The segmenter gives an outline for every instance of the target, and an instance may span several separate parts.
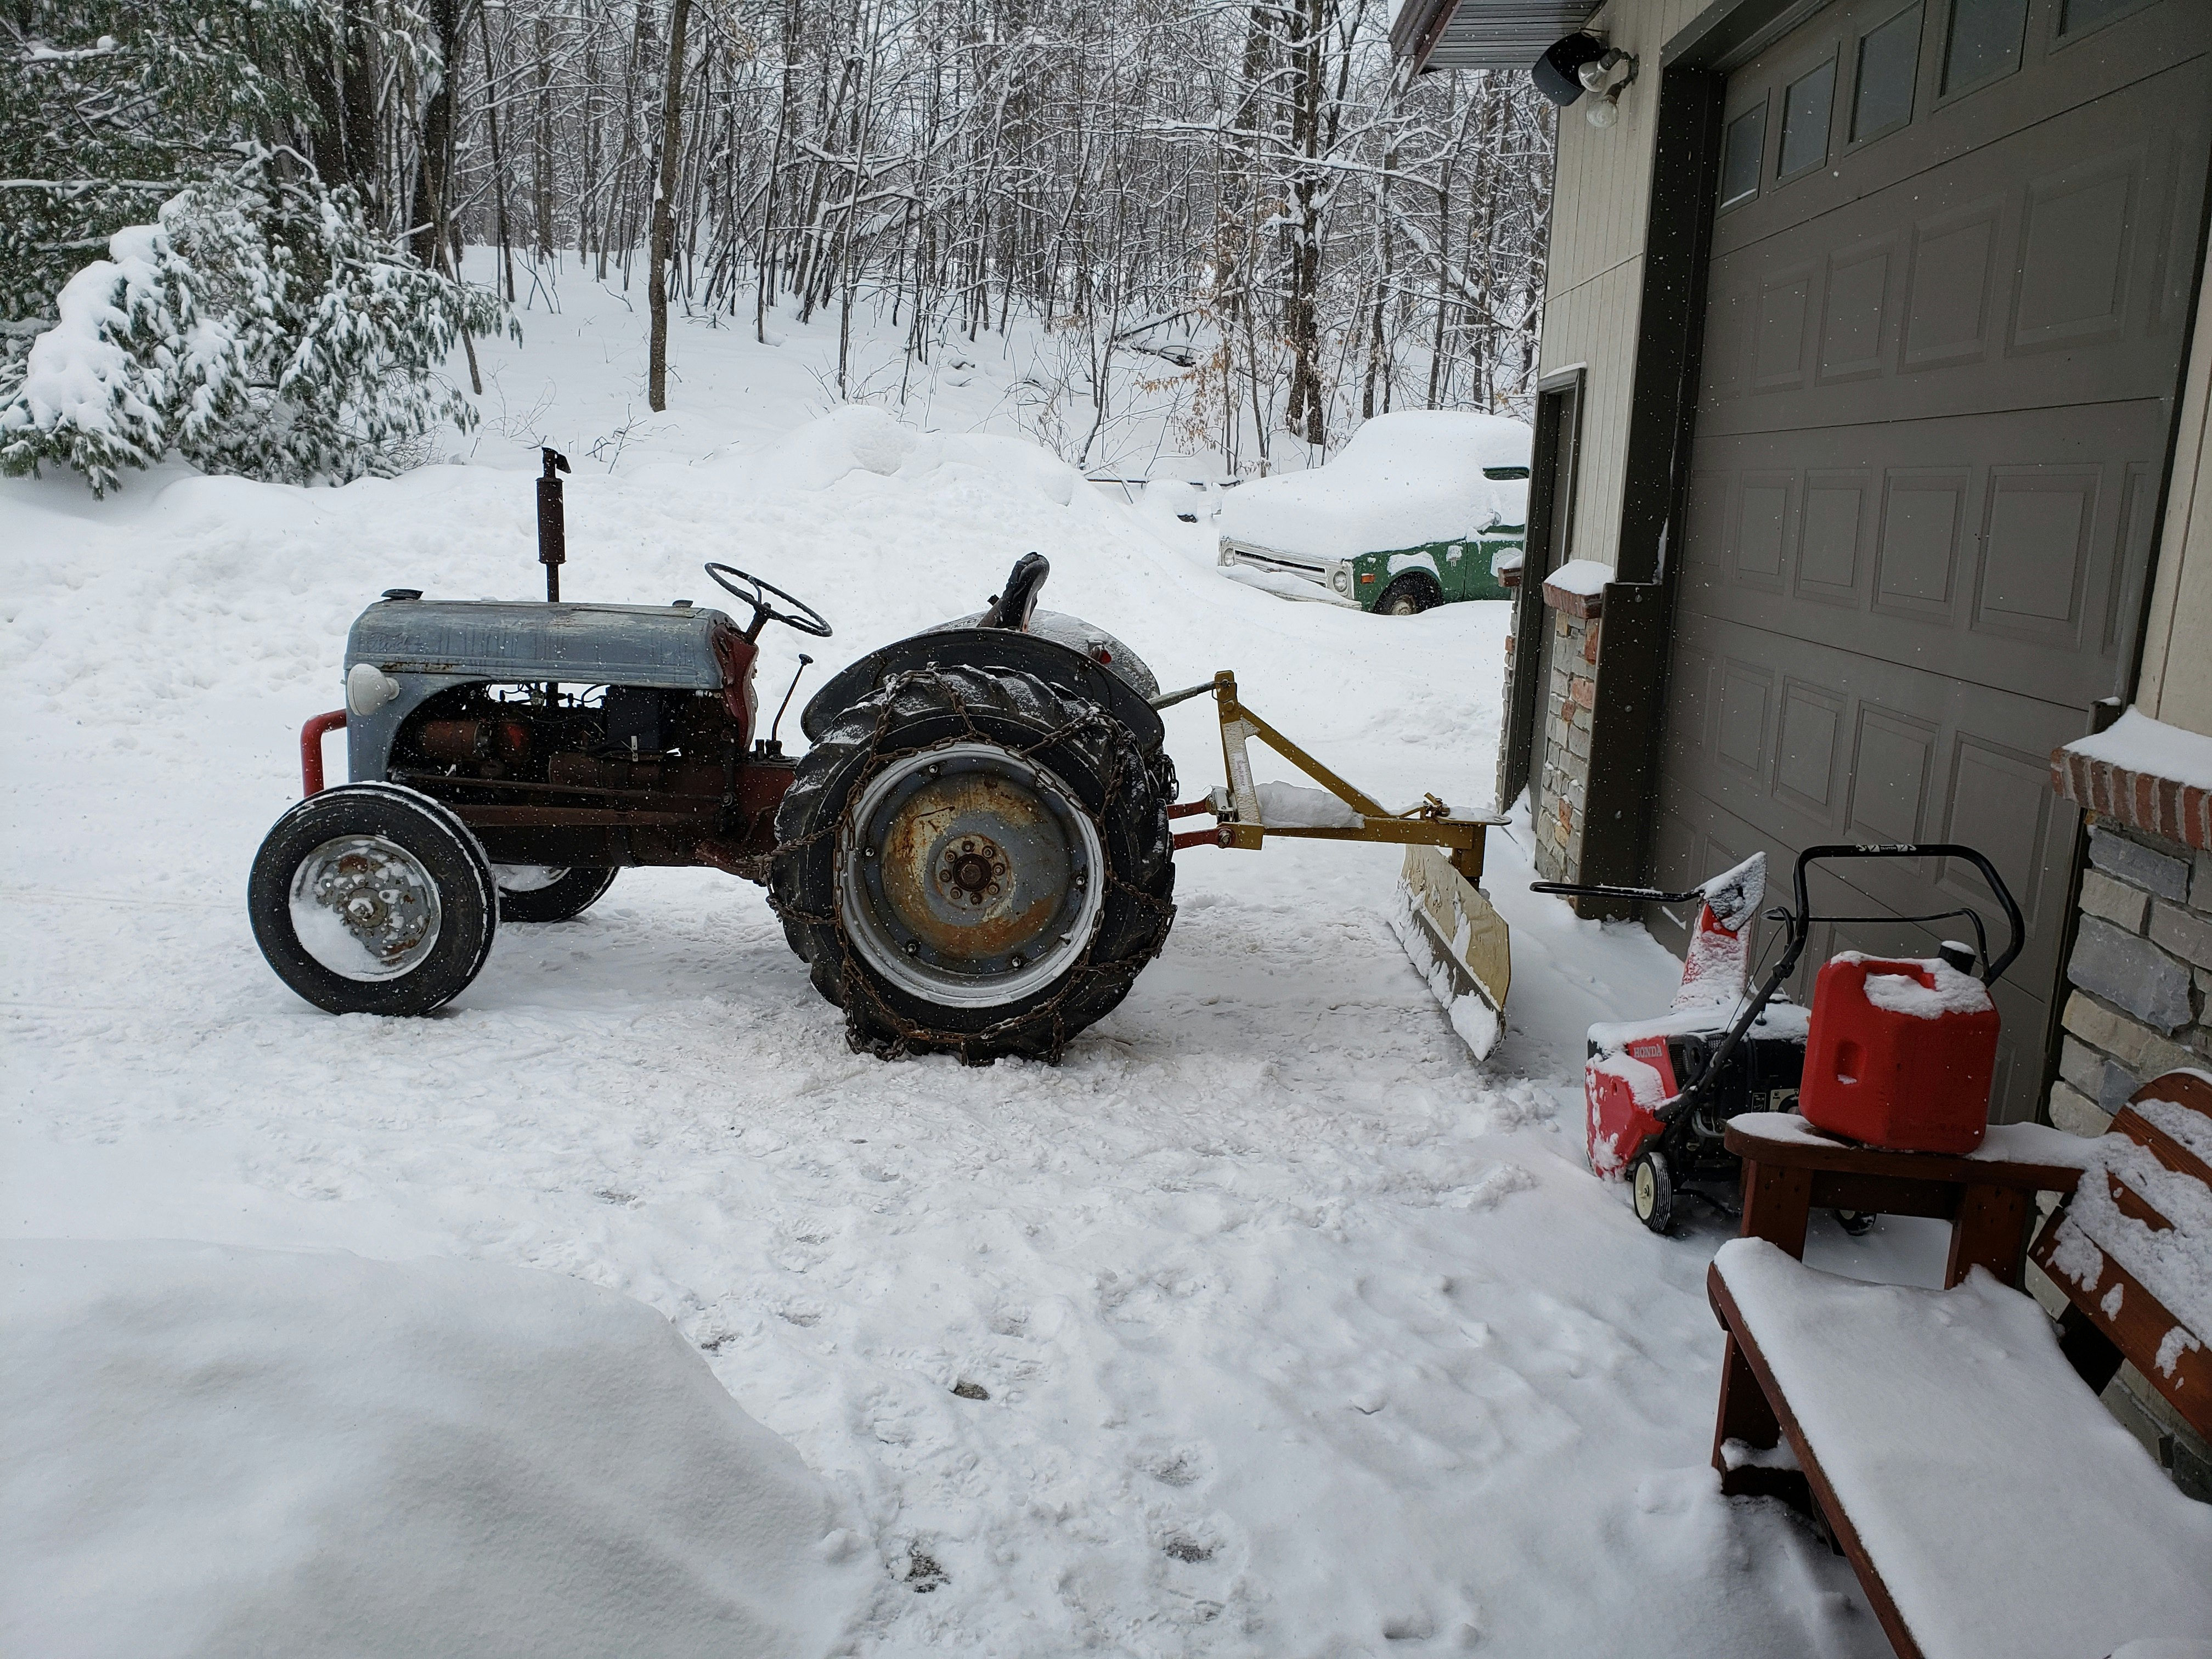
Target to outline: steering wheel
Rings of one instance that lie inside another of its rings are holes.
[[[757,576],[726,564],[708,562],[703,569],[722,590],[752,608],[753,617],[743,633],[747,641],[756,640],[767,621],[780,622],[808,636],[830,638],[833,630],[830,624],[810,605]],[[795,608],[790,611],[777,609],[768,602],[766,595],[772,595]]]

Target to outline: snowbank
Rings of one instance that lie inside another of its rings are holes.
[[[865,404],[839,407],[772,442],[745,464],[757,485],[769,491],[827,490],[855,472],[918,480],[942,467],[962,466],[1028,487],[1057,507],[1069,505],[1079,474],[1046,449],[1023,438],[984,433],[943,434],[915,431],[881,408]]]
[[[0,1419],[7,1437],[0,1533],[0,1648],[24,1656],[343,1655],[805,1656],[825,1651],[867,1586],[823,1489],[787,1444],[746,1416],[665,1319],[635,1301],[554,1274],[435,1259],[402,1264],[186,1243],[35,1242],[9,1247]]]
[[[1483,468],[1528,465],[1532,434],[1525,422],[1463,411],[1407,410],[1379,416],[1362,427],[1343,450],[1322,468],[1253,481],[1230,491],[1218,519],[1221,535],[1241,542],[1317,558],[1347,558],[1368,552],[1404,549],[1477,534],[1491,523],[1521,525],[1525,519],[1526,483],[1488,480]]]

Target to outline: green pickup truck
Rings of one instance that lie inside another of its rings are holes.
[[[1518,566],[1523,547],[1531,433],[1526,423],[1504,417],[1461,411],[1408,410],[1379,416],[1361,427],[1344,450],[1322,468],[1252,481],[1231,491],[1219,511],[1219,565],[1277,573],[1320,585],[1342,599],[1385,615],[1411,615],[1446,602],[1506,598],[1500,574]]]

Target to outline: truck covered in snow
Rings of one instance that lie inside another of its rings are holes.
[[[1379,416],[1361,427],[1343,451],[1320,469],[1255,480],[1231,491],[1219,513],[1219,564],[1285,574],[1322,585],[1342,599],[1387,615],[1410,615],[1449,601],[1506,597],[1500,574],[1517,566],[1523,547],[1532,433],[1526,422],[1464,410],[1404,410]]]

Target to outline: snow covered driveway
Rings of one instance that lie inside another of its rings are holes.
[[[700,1347],[744,1409],[792,1440],[882,1564],[854,1651],[1007,1654],[1877,1653],[1886,1650],[1840,1563],[1771,1508],[1722,1503],[1705,1460],[1720,1340],[1702,1292],[1711,1237],[1656,1240],[1582,1166],[1576,1080],[1584,1023],[1663,1002],[1674,964],[1640,933],[1582,924],[1528,894],[1516,848],[1495,840],[1490,884],[1515,927],[1514,1031],[1486,1070],[1468,1062],[1382,919],[1396,860],[1386,850],[1321,845],[1183,855],[1169,950],[1060,1067],[879,1062],[849,1054],[756,889],[708,872],[632,872],[576,923],[506,929],[475,987],[432,1020],[331,1019],[291,997],[259,960],[243,914],[246,866],[265,827],[295,795],[298,722],[335,704],[344,627],[383,586],[520,598],[534,591],[526,447],[498,456],[323,492],[161,473],[97,505],[70,479],[0,485],[0,769],[4,769],[5,1220],[12,1237],[178,1237],[387,1256],[459,1255],[554,1269],[641,1297]],[[806,425],[795,401],[741,397],[733,373],[725,404],[569,486],[570,597],[708,599],[701,559],[737,562],[821,605],[839,629],[825,664],[980,603],[1023,550],[1052,556],[1047,606],[1087,615],[1136,646],[1170,687],[1232,666],[1251,705],[1384,798],[1488,801],[1504,607],[1464,605],[1403,620],[1279,600],[1215,571],[1206,529],[1108,500],[1041,452],[1008,439],[917,438],[868,410]],[[1219,752],[1203,700],[1170,716],[1186,797],[1218,780]],[[761,684],[771,708],[802,641],[771,629]]]

